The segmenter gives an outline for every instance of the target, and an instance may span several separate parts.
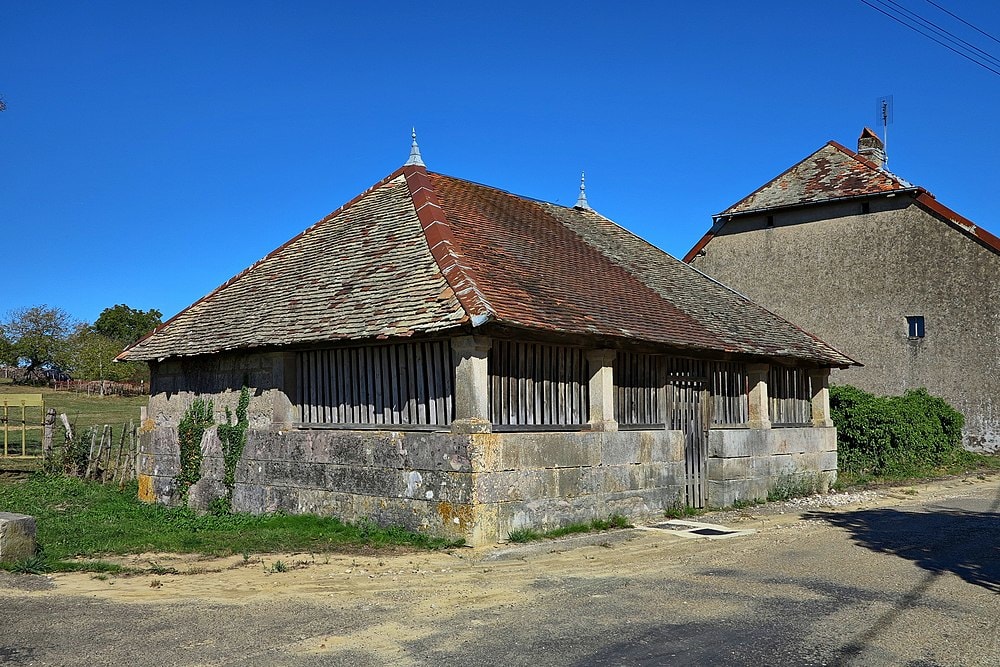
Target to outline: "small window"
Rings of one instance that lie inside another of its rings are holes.
[[[766,219],[766,223],[767,227],[773,227],[774,225],[774,216],[772,215],[768,215]]]
[[[908,334],[909,338],[923,338],[925,335],[925,324],[923,316],[907,316]]]
[[[862,214],[866,214],[870,213],[870,203],[868,202],[862,202],[861,206],[862,212]]]

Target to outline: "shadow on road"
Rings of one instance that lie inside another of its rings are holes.
[[[995,592],[1000,592],[1000,515],[990,511],[973,511],[945,508],[935,508],[930,511],[907,511],[886,508],[842,513],[813,512],[803,517],[824,521],[848,531],[857,544],[874,551],[890,554],[910,560],[922,568],[934,574],[952,573],[971,583]]]

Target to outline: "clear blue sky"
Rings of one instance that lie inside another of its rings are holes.
[[[393,170],[408,158],[410,125],[416,126],[427,168],[536,198],[571,205],[576,199],[580,171],[586,169],[589,200],[594,208],[676,256],[682,256],[711,225],[711,217],[833,138],[852,148],[863,126],[873,124],[877,96],[894,95],[895,123],[889,127],[889,168],[983,226],[1000,234],[996,199],[1000,138],[1000,78],[908,30],[855,0],[832,1],[587,3],[361,2],[59,2],[7,0],[0,5],[0,92],[9,108],[0,115],[0,214],[4,243],[0,315],[15,307],[48,303],[88,322],[116,302],[173,315]],[[959,16],[1000,37],[1000,3],[936,0]],[[897,0],[997,55],[1000,45],[950,20],[924,0]]]

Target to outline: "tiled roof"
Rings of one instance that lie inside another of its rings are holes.
[[[427,171],[422,165],[407,165],[183,312],[125,352],[121,358],[140,360],[211,353],[229,349],[404,336],[418,333],[497,326],[665,345],[679,350],[797,358],[824,365],[851,365],[852,360],[773,314],[635,236],[591,210],[568,208],[527,199],[490,187]]]
[[[899,190],[910,189],[914,187],[883,168],[834,141],[830,141],[825,146],[724,211],[721,215],[730,215],[842,198],[876,194]]]
[[[1000,239],[939,202],[924,188],[911,184],[861,155],[834,141],[829,141],[826,145],[717,216],[715,224],[684,256],[683,262],[691,262],[728,223],[730,218],[786,207],[819,204],[847,198],[906,192],[916,204],[993,251],[1000,253]],[[865,128],[860,140],[871,138],[879,140],[872,130]]]
[[[381,336],[402,336],[450,328],[467,321],[468,316],[431,255],[403,173],[398,172],[316,224],[170,320],[121,355],[124,360],[145,360],[210,353],[233,349]]]

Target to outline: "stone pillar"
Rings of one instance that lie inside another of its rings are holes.
[[[455,433],[489,433],[492,429],[490,414],[489,393],[488,354],[492,343],[491,339],[479,336],[463,336],[450,339],[456,359],[455,384],[455,409],[454,420],[451,425],[451,431]]]
[[[586,353],[589,371],[589,423],[592,431],[618,431],[618,424],[614,417],[614,389],[613,366],[615,358],[615,350],[591,350]]]
[[[811,398],[812,422],[814,427],[833,427],[830,409],[829,381],[830,369],[824,368],[811,371],[810,375],[812,394]]]
[[[769,402],[767,382],[770,368],[768,364],[747,364],[749,393],[748,397],[749,401],[748,427],[754,429],[771,429],[771,422],[769,418]]]
[[[297,355],[293,352],[282,352],[274,355],[272,362],[272,380],[274,388],[272,402],[272,411],[271,428],[278,430],[287,430],[292,428],[294,423],[301,420],[296,407],[297,399]]]

